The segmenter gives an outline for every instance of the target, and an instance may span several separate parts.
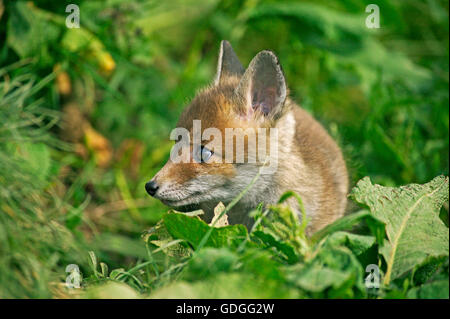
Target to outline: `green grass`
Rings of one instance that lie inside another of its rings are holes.
[[[307,239],[290,219],[289,210],[277,206],[271,213],[257,210],[253,214],[262,221],[255,234],[235,228],[223,237],[237,246],[212,245],[209,237],[198,250],[188,234],[177,233],[164,205],[146,195],[144,185],[159,169],[168,157],[171,145],[168,136],[182,110],[198,89],[213,79],[220,40],[229,39],[244,65],[260,50],[270,49],[276,52],[284,69],[292,97],[322,122],[344,151],[353,186],[366,175],[375,183],[392,187],[413,183],[423,184],[442,174],[448,176],[449,126],[448,1],[379,1],[382,29],[370,30],[364,27],[365,1],[351,0],[331,4],[327,1],[169,1],[79,1],[82,28],[69,30],[64,26],[66,1],[0,1],[0,183],[0,298],[17,298],[139,296],[205,296],[228,296],[227,291],[241,297],[374,297],[363,288],[364,267],[370,259],[386,271],[386,258],[371,242],[379,237],[369,217],[355,215],[358,224],[344,220],[325,234],[320,248],[318,238]],[[420,262],[382,289],[381,297],[420,297],[448,295],[448,286],[442,286],[448,255],[440,254]],[[78,264],[84,277],[81,290],[64,288],[67,264]],[[324,262],[334,266],[327,270],[332,286],[315,286],[312,278]],[[213,235],[219,231],[186,216],[186,222]],[[441,218],[448,227],[448,201],[440,212]],[[273,227],[262,218],[275,218]],[[102,287],[113,280],[115,287]],[[172,246],[161,249],[161,242]],[[339,285],[332,280],[344,278]],[[308,270],[311,277],[301,277]],[[330,254],[341,260],[329,259]]]

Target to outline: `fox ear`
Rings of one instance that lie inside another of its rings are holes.
[[[264,116],[276,117],[283,108],[287,93],[285,78],[277,57],[273,52],[265,50],[260,52],[254,57],[236,89],[236,93],[245,100],[246,113],[251,114],[259,110]]]
[[[239,60],[230,43],[226,40],[222,40],[220,45],[219,58],[218,57],[217,71],[214,82],[217,86],[224,77],[233,75],[236,76],[241,76],[245,70]]]

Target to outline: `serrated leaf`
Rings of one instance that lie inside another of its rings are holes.
[[[447,275],[446,277],[448,281],[448,264],[449,260],[448,256],[430,256],[420,265],[415,269],[413,277],[413,285],[418,286],[424,284],[431,280],[436,280],[438,276],[442,276],[444,272],[442,271],[445,267],[447,270]]]
[[[386,274],[383,283],[387,285],[393,280],[410,270],[429,256],[448,255],[449,247],[449,230],[439,218],[439,210],[443,203],[448,201],[448,177],[439,176],[425,185],[413,184],[396,188],[373,185],[368,177],[362,179],[352,191],[352,195],[356,201],[369,207],[372,214],[386,224],[386,233],[388,239],[379,250],[385,259],[387,264]]]

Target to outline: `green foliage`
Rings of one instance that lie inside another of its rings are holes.
[[[38,55],[40,60],[44,63],[49,63],[51,60],[51,55],[49,51],[49,44],[56,41],[59,35],[60,30],[35,11],[32,6],[23,1],[19,1],[14,4],[9,12],[7,40],[8,45],[22,58],[31,57]]]
[[[439,210],[444,203],[448,202],[449,190],[448,177],[438,176],[429,183],[422,185],[413,184],[397,188],[384,187],[377,185],[372,185],[369,178],[365,178],[358,183],[352,194],[357,202],[369,206],[373,215],[385,223],[388,240],[380,248],[387,264],[387,269],[385,277],[385,284],[389,284],[391,280],[395,279],[421,262],[428,256],[448,256],[449,250],[448,244],[449,238],[449,230],[439,217]]]
[[[379,1],[382,28],[369,30],[364,25],[366,1],[275,1],[269,0],[225,1],[220,0],[132,1],[127,0],[77,1],[81,14],[81,29],[67,29],[65,8],[70,1],[0,1],[0,298],[22,297],[118,297],[345,298],[448,298],[448,183],[442,176],[425,185],[395,186],[413,183],[424,183],[441,174],[448,175],[449,129],[448,1]],[[172,145],[168,136],[184,106],[200,87],[210,83],[215,72],[218,46],[221,39],[229,39],[245,66],[258,51],[271,48],[280,57],[292,98],[321,121],[343,149],[353,183],[366,176],[381,187],[364,178],[352,194],[362,210],[346,216],[308,238],[304,232],[308,220],[298,218],[282,201],[296,194],[286,193],[278,204],[263,211],[260,207],[251,212],[257,222],[251,231],[240,225],[215,228],[192,216],[169,213],[164,205],[148,197],[143,186],[164,164]],[[66,265],[78,264],[84,276],[81,291],[65,288]],[[366,265],[378,264],[383,278],[380,290],[365,290]]]
[[[203,238],[207,233],[209,229],[208,225],[199,219],[192,218],[182,214],[168,214],[163,217],[164,225],[167,229],[170,235],[178,239],[182,239],[187,241],[195,248],[197,248],[201,242]],[[247,234],[245,226],[241,225],[233,225],[220,228],[213,228],[211,234],[204,245],[207,247],[237,247],[242,241],[246,239]]]
[[[427,284],[411,289],[408,293],[408,298],[433,299],[449,299],[449,283],[447,279],[443,280],[437,281]]]
[[[242,297],[242,291],[251,296],[270,298],[364,298],[374,296],[389,298],[395,296],[413,298],[445,298],[448,294],[448,237],[438,235],[438,230],[423,232],[419,228],[431,226],[438,216],[437,210],[442,204],[442,200],[437,200],[433,195],[448,192],[448,182],[446,178],[438,177],[425,185],[409,185],[396,188],[389,188],[373,185],[366,179],[362,180],[353,191],[355,198],[364,203],[376,203],[375,207],[370,205],[372,218],[352,219],[369,225],[377,221],[378,227],[368,227],[369,233],[364,235],[348,232],[354,223],[343,222],[348,216],[331,224],[326,235],[309,239],[304,235],[304,229],[298,228],[299,222],[287,227],[290,214],[295,220],[297,215],[286,206],[274,206],[267,212],[255,213],[256,227],[248,234],[246,229],[240,225],[215,228],[202,221],[196,216],[187,216],[181,213],[167,213],[158,227],[167,229],[173,243],[188,242],[191,252],[179,254],[176,265],[181,268],[176,281],[166,282],[150,293],[149,298],[169,297],[187,298],[191,297],[212,298],[231,297],[235,294]],[[408,214],[421,215],[421,223],[408,226],[409,220],[405,222],[404,228],[416,227],[407,237],[411,245],[398,244],[396,251],[398,257],[385,253],[387,245],[393,248],[391,227],[395,227],[395,220]],[[378,265],[380,270],[380,287],[375,291],[365,287],[366,267],[371,264]],[[379,201],[377,195],[386,198],[395,194],[394,201],[406,201],[406,205],[396,204],[396,210],[388,210],[389,203]],[[209,228],[212,232],[204,248],[198,250],[198,244],[207,234]],[[411,211],[411,204],[415,210],[418,205],[417,200],[424,201],[418,211]],[[264,292],[260,291],[262,282],[266,284]],[[379,241],[380,229],[385,240]],[[388,227],[379,227],[384,221]],[[159,280],[160,274],[156,274],[155,282]],[[285,236],[294,231],[295,236]],[[448,233],[448,228],[444,226],[444,232]]]
[[[51,154],[58,151],[51,145],[59,144],[48,133],[46,128],[54,124],[57,114],[41,107],[40,100],[30,104],[25,102],[41,89],[46,81],[36,82],[34,78],[29,76],[21,76],[8,81],[0,81],[0,225],[0,298],[48,298],[52,296],[48,286],[49,282],[56,287],[64,276],[64,268],[60,266],[75,263],[85,265],[83,251],[77,240],[76,235],[64,226],[64,213],[73,208],[55,198],[50,189],[54,190],[56,173],[59,165],[51,159]]]
[[[357,75],[361,78],[365,90],[369,91],[377,80],[378,72],[382,72],[384,76],[383,81],[390,81],[402,78],[409,86],[420,86],[430,79],[429,71],[415,65],[407,58],[401,54],[389,52],[372,37],[368,28],[360,28],[364,23],[366,16],[362,14],[352,15],[331,10],[323,6],[310,3],[268,3],[252,8],[247,14],[249,20],[261,20],[275,18],[288,20],[305,31],[298,35],[303,45],[312,45],[329,53],[337,62],[356,66]]]

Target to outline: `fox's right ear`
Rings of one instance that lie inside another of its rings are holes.
[[[244,100],[244,110],[241,111],[248,115],[257,112],[269,118],[277,118],[282,112],[286,100],[287,92],[285,77],[278,59],[274,53],[270,51],[264,50],[257,54],[253,59],[241,79],[236,91],[237,95]]]
[[[229,76],[241,76],[245,70],[239,60],[230,43],[226,40],[222,40],[220,45],[219,58],[218,57],[217,71],[214,82],[215,85],[218,85],[223,78]]]

